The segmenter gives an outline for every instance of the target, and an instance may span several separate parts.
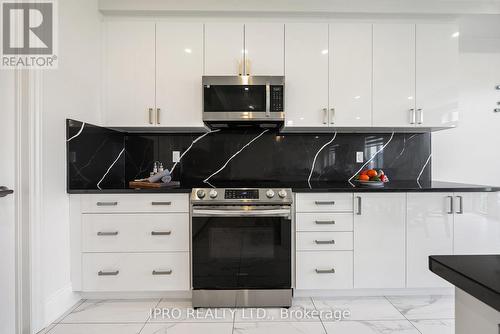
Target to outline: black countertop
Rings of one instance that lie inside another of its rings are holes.
[[[493,308],[500,312],[500,255],[450,255],[446,256],[429,256],[429,266],[430,270],[447,281]]]
[[[307,182],[246,182],[238,182],[234,181],[228,182],[219,182],[213,181],[213,186],[220,188],[234,188],[238,187],[259,188],[291,188],[295,193],[314,192],[493,192],[500,191],[500,187],[435,181],[418,183],[414,181],[395,181],[387,183],[384,187],[378,188],[372,188],[356,187],[346,182],[311,182],[310,186]],[[171,188],[149,189],[105,189],[101,190],[95,189],[84,189],[80,190],[74,189],[69,189],[67,193],[74,194],[92,194],[98,193],[102,194],[107,193],[115,194],[124,193],[190,193],[192,188],[198,188],[202,187],[209,188],[207,184],[191,184],[181,183],[179,187]]]

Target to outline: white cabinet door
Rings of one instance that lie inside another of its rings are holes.
[[[284,24],[276,23],[251,23],[245,25],[245,41],[246,75],[269,75],[284,76]]]
[[[500,254],[500,193],[494,192],[489,193],[456,193],[455,236],[455,254]]]
[[[201,80],[203,73],[203,24],[191,23],[174,23],[158,22],[156,28],[156,109],[156,123],[161,126],[175,126],[198,127],[203,126],[202,117],[202,95]]]
[[[453,24],[417,24],[416,29],[416,87],[417,125],[428,127],[451,127],[458,122],[458,28]]]
[[[330,126],[371,126],[372,122],[372,24],[346,23],[330,24],[330,63],[329,67],[330,75],[330,83],[329,87],[330,97]]]
[[[453,193],[408,193],[407,198],[407,287],[415,288],[426,287],[447,287],[451,286],[447,282],[430,271],[428,267],[428,259],[430,255],[448,255],[453,254]]]
[[[286,127],[302,126],[321,127],[328,127],[328,24],[318,23],[291,23],[285,25],[285,66],[286,88],[285,99]]]
[[[153,126],[153,110],[155,106],[155,22],[125,21],[107,21],[104,26],[104,70],[103,105],[104,121],[105,125],[120,126]],[[149,118],[151,114],[151,123]]]
[[[205,75],[242,75],[244,68],[244,28],[243,24],[235,23],[207,23],[205,26],[205,55],[204,59],[205,63]]]
[[[412,113],[411,109],[415,108],[415,24],[374,24],[373,29],[373,126],[396,126],[400,127],[409,126],[413,126]]]
[[[354,220],[354,288],[405,288],[405,227],[406,205],[406,193],[383,194],[377,193],[363,194],[359,193],[354,196],[356,206]]]

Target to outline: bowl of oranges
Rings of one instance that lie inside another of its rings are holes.
[[[385,174],[383,170],[369,169],[362,171],[356,176],[354,180],[357,184],[361,186],[372,187],[383,187],[385,183],[389,182],[388,178]]]

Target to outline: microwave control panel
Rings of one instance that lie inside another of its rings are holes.
[[[284,99],[284,86],[282,85],[271,85],[270,88],[270,111],[273,112],[281,112],[283,111]]]

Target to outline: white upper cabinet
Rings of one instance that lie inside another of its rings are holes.
[[[372,25],[359,23],[337,23],[330,24],[329,61],[330,80],[329,91],[330,126],[371,126],[372,122]]]
[[[500,193],[496,192],[488,193],[455,193],[455,238],[454,242],[455,248],[455,254],[461,255],[466,254],[500,254]]]
[[[104,38],[103,95],[104,124],[115,126],[149,126],[154,124],[155,92],[155,22],[125,21],[109,21],[104,23]]]
[[[329,40],[328,35],[328,24],[318,23],[291,23],[285,25],[285,78],[286,82],[285,101],[285,127],[327,127],[329,122],[328,117],[328,47]]]
[[[203,73],[203,24],[189,23],[174,23],[158,22],[156,28],[156,107],[155,116],[157,125],[168,127],[172,126],[199,127],[203,126],[202,117],[202,105],[201,80]]]
[[[416,106],[417,110],[416,119],[418,126],[433,127],[450,127],[456,125],[458,119],[458,27],[454,24],[416,24]]]
[[[355,193],[354,200],[355,205],[354,212],[354,288],[405,288],[405,228],[406,206],[406,193],[398,193],[384,194],[378,193]]]
[[[412,288],[435,287],[450,287],[450,284],[430,271],[428,267],[429,255],[449,255],[453,254],[453,193],[407,193],[407,287]]]
[[[390,126],[399,127],[414,126],[415,92],[415,24],[374,24],[373,29],[373,126]]]
[[[245,25],[245,66],[247,75],[265,75],[284,76],[284,24],[274,23],[251,23]]]
[[[205,26],[205,75],[244,75],[244,25],[237,23],[207,23]]]

